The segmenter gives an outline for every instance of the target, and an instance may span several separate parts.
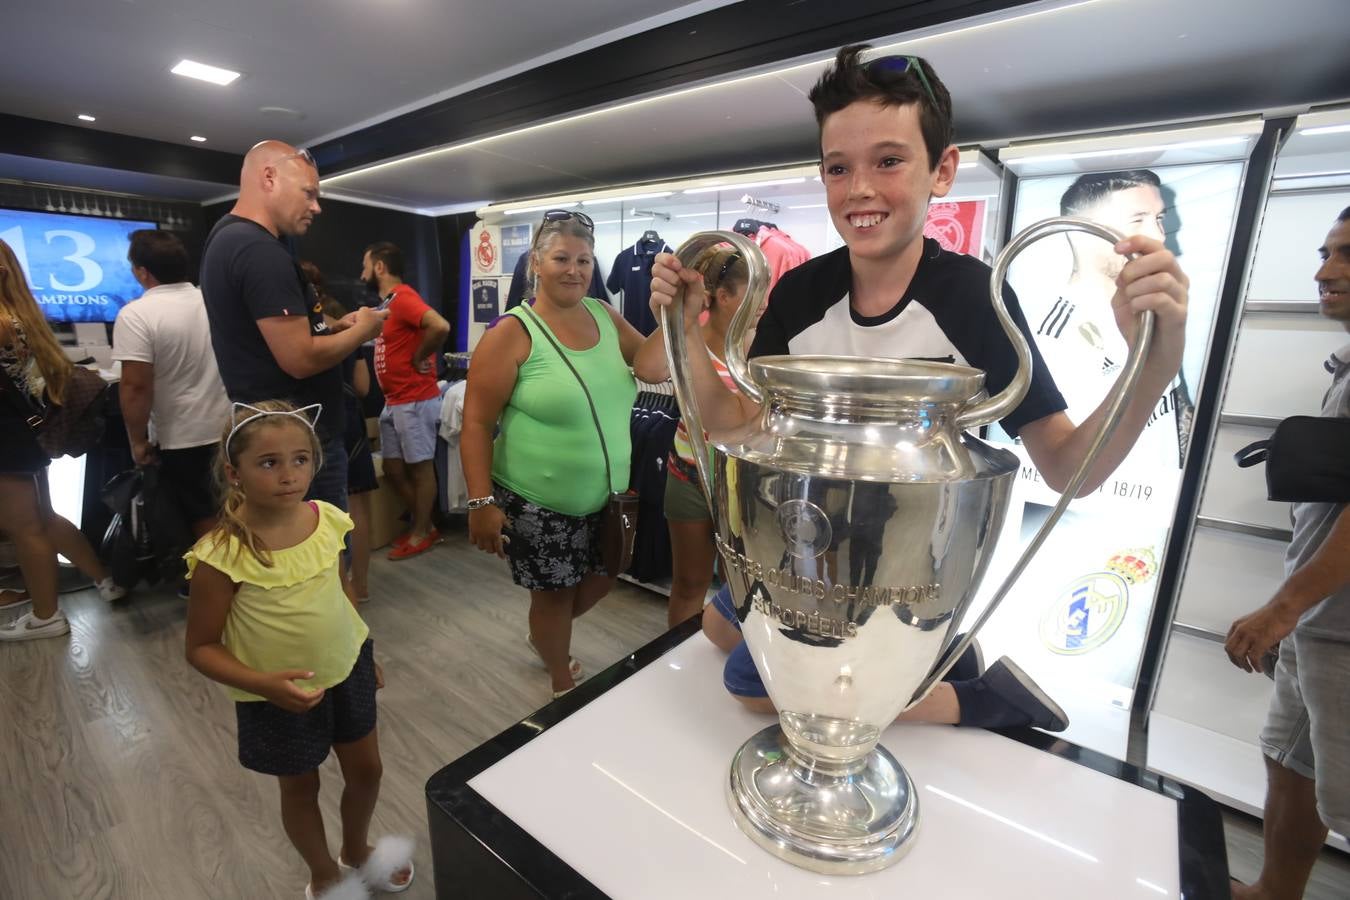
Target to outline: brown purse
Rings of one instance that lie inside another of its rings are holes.
[[[25,419],[41,449],[53,459],[66,455],[78,458],[96,447],[103,437],[107,410],[108,385],[97,372],[78,365],[73,368],[66,385],[63,403],[59,405],[46,401],[39,403],[18,387],[4,370],[0,367],[0,388],[14,394]]]
[[[603,513],[600,531],[600,546],[603,568],[610,577],[616,577],[626,571],[631,564],[638,518],[639,499],[636,492],[630,490],[623,492],[611,492]],[[612,474],[607,447],[594,403],[584,381],[542,321],[534,313],[526,303],[520,307],[536,324],[579,383],[587,400],[598,435],[605,463],[606,485],[612,485]]]

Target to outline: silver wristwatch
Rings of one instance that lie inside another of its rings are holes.
[[[474,511],[490,505],[495,505],[495,497],[490,494],[485,497],[470,499],[466,503],[468,511]]]

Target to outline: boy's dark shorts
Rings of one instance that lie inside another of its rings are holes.
[[[352,670],[344,681],[328,689],[320,702],[306,713],[291,713],[268,701],[236,702],[239,760],[245,768],[267,775],[286,776],[298,775],[317,769],[327,757],[334,745],[354,742],[368,735],[376,725],[376,682],[372,639],[367,639],[362,646]]]

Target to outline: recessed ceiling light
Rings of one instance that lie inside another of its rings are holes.
[[[189,137],[191,141],[201,143],[206,142],[207,138],[203,136],[193,135]]]
[[[1325,126],[1302,129],[1298,132],[1300,135],[1313,136],[1343,133],[1350,132],[1350,124],[1341,124],[1339,125]]]
[[[169,71],[175,74],[205,81],[219,85],[227,85],[240,77],[240,73],[204,64],[189,60],[183,59]]]
[[[86,114],[78,114],[77,118],[82,121],[88,122],[92,122],[96,121],[96,117]]]

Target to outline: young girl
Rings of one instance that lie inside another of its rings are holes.
[[[251,770],[279,777],[283,829],[311,870],[304,896],[343,900],[368,896],[367,888],[389,892],[405,891],[413,878],[411,839],[383,838],[372,848],[367,843],[368,828],[379,791],[382,768],[377,744],[375,691],[383,685],[367,630],[340,575],[340,552],[352,522],[346,513],[324,502],[303,500],[322,459],[313,424],[320,407],[297,408],[275,400],[249,405],[237,403],[222,441],[217,473],[224,499],[218,526],[186,554],[191,588],[185,647],[188,661],[206,676],[225,685],[236,704],[240,764]],[[336,861],[330,854],[318,801],[319,767],[331,750],[336,753],[345,782],[341,803],[342,845]]]
[[[664,505],[671,541],[673,572],[668,608],[668,624],[670,628],[701,612],[713,576],[716,555],[712,517],[703,492],[693,450],[683,419],[678,426],[668,461]],[[744,297],[749,275],[747,263],[731,244],[720,244],[704,249],[690,264],[701,276],[707,299],[708,316],[700,327],[702,342],[720,379],[734,393],[737,389],[723,358],[730,323]],[[639,378],[656,384],[671,377],[660,327],[645,340],[633,365]],[[756,312],[755,323],[763,311]],[[690,353],[696,349],[691,341]]]

